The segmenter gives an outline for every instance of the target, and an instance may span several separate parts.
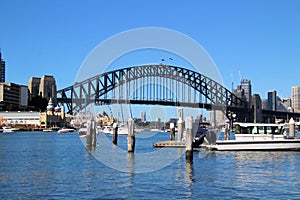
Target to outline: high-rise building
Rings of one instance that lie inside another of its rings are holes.
[[[251,100],[252,104],[251,106],[254,110],[253,117],[253,121],[254,123],[258,123],[262,122],[262,102],[260,96],[258,94],[254,94],[252,97],[252,102]]]
[[[277,93],[274,89],[274,91],[269,91],[268,94],[268,101],[267,99],[268,105],[268,110],[271,110],[276,111],[277,109]]]
[[[292,106],[294,110],[294,112],[300,112],[300,86],[293,86],[292,89]]]
[[[54,77],[52,76],[45,75],[41,78],[39,88],[39,92],[40,96],[50,99],[51,97],[53,101],[56,102],[56,82]]]
[[[41,78],[33,77],[30,78],[28,83],[28,87],[30,94],[30,99],[35,98],[33,97],[40,96],[48,99],[52,98],[52,99],[55,104],[56,100],[56,82],[54,77],[52,76],[45,75]]]
[[[251,81],[246,79],[242,79],[241,81],[241,85],[237,86],[237,89],[233,90],[233,94],[247,102],[249,107],[250,107],[251,103],[252,96],[252,92]]]
[[[284,105],[287,110],[292,107],[292,102],[291,98],[283,98],[282,101],[283,106]]]
[[[0,102],[1,102],[8,106],[11,106],[11,109],[14,109],[19,108],[20,104],[20,86],[16,84],[12,83],[6,83],[2,82],[1,84],[0,82]]]
[[[252,95],[252,90],[251,81],[247,79],[242,79],[241,82],[241,87],[244,91],[244,94],[246,98],[246,102],[247,101],[249,106],[251,105]]]
[[[22,107],[27,107],[28,105],[28,86],[20,85],[20,89],[19,96],[20,98],[19,103],[20,101],[19,105]]]
[[[1,48],[0,51],[0,82],[5,82],[5,62],[2,58],[1,52]]]
[[[30,99],[31,99],[39,95],[39,91],[40,83],[41,78],[31,77],[29,80],[28,84],[28,88],[30,93]]]

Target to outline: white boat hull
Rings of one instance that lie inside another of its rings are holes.
[[[101,132],[107,134],[113,134],[113,128],[111,127],[106,127],[102,129],[100,128],[98,128],[98,132]],[[128,128],[124,127],[119,127],[118,130],[118,135],[128,135]]]
[[[215,144],[210,145],[206,144],[200,146],[203,147],[207,148],[211,150],[226,151],[230,151],[251,150],[300,150],[300,139],[281,139],[279,140],[264,140],[244,141],[229,140],[223,141],[217,141],[216,144]]]

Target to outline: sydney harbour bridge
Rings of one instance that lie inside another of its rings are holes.
[[[148,65],[128,67],[107,72],[91,77],[81,82],[77,82],[72,86],[62,89],[57,92],[57,98],[58,104],[64,105],[70,114],[75,114],[81,111],[90,104],[99,105],[124,104],[156,105],[169,106],[199,108],[210,110],[220,110],[226,115],[228,119],[242,122],[270,122],[277,118],[287,120],[291,118],[300,119],[300,113],[285,112],[281,111],[262,110],[260,105],[250,105],[245,101],[239,98],[221,84],[198,72],[188,69],[176,66],[172,66],[161,64],[157,65]],[[257,115],[260,115],[260,120],[257,121]]]

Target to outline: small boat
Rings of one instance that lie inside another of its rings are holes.
[[[199,147],[204,141],[205,136],[207,135],[209,131],[208,126],[211,124],[206,122],[201,122],[198,127],[197,131],[193,139],[193,147]]]
[[[50,128],[46,128],[41,131],[45,132],[52,132],[54,131]]]
[[[79,129],[78,132],[78,136],[81,137],[86,137],[87,133],[87,128],[85,127],[83,127]]]
[[[66,128],[64,127],[60,129],[56,132],[59,134],[62,134],[70,132],[74,132],[75,130],[71,128]]]
[[[5,126],[1,129],[3,129],[3,133],[14,132],[20,130],[17,128],[13,128],[10,126]]]
[[[113,134],[113,127],[111,126],[103,126],[102,128],[98,127],[98,131],[106,134]],[[119,126],[118,129],[118,135],[128,135],[128,127],[125,125],[123,124]]]
[[[258,123],[246,123],[234,122],[233,125],[233,131],[227,135],[223,133],[217,134],[215,132],[209,131],[205,133],[200,142],[203,142],[198,146],[212,150],[223,151],[230,151],[253,150],[300,150],[300,137],[291,137],[288,132],[284,128],[284,124]]]

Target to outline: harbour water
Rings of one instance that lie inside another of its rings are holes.
[[[127,162],[131,162],[132,171],[120,171],[103,164],[97,157],[101,157],[101,148],[100,135],[97,136],[100,143],[94,152],[87,152],[81,140],[76,133],[63,134],[35,132],[19,132],[0,135],[0,199],[7,199],[300,199],[300,152],[269,151],[265,152],[260,151],[234,152],[207,152],[203,150],[195,151],[193,163],[186,163],[184,154],[163,168],[146,173],[136,172],[134,158],[128,155]],[[136,153],[160,151],[152,148],[152,143],[169,139],[169,135],[165,133],[154,134],[151,138],[144,136],[151,133],[145,133],[136,139]],[[119,136],[119,146],[126,150],[126,136]],[[113,155],[102,155],[103,156],[111,156],[111,162],[118,162]],[[158,161],[149,159],[145,165]],[[109,141],[112,136],[106,136]],[[168,155],[160,155],[165,158]]]

